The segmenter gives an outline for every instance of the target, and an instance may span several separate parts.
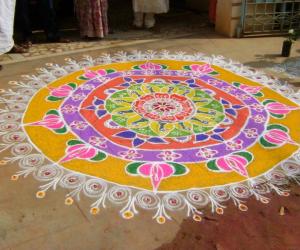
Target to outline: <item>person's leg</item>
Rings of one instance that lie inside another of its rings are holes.
[[[56,21],[56,12],[55,12],[53,0],[39,0],[39,9],[41,17],[42,21],[43,19],[43,24],[44,30],[46,34],[47,40],[51,42],[56,41],[58,41],[60,38]]]
[[[140,12],[134,12],[134,20],[133,25],[139,28],[142,28],[143,27],[144,19],[144,13]]]
[[[149,29],[149,28],[153,28],[155,25],[155,14],[153,13],[146,13],[145,16],[145,27]]]
[[[29,4],[28,0],[17,0],[16,3],[16,22],[18,30],[20,30],[22,33],[22,38],[24,42],[32,41],[31,40],[32,34],[31,23],[29,17]]]
[[[0,55],[10,51],[14,44],[13,35],[14,18],[15,12],[15,0],[11,0],[9,1],[0,1]]]

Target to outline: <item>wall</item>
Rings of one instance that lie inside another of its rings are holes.
[[[237,28],[239,26],[240,22],[241,12],[242,0],[218,0],[217,7],[216,21],[216,25],[215,28],[218,33],[225,35],[229,37],[235,37]]]

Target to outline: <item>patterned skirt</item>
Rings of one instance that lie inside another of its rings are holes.
[[[80,32],[81,37],[94,37],[101,38],[108,34],[108,22],[107,15],[108,5],[107,0],[75,0],[75,9],[79,24]]]

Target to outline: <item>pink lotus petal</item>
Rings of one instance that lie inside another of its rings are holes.
[[[61,162],[65,162],[76,158],[83,159],[90,159],[96,156],[98,151],[84,144],[76,144],[78,145],[69,146],[66,151],[67,151],[67,153],[65,157],[61,160]]]
[[[140,65],[140,68],[144,70],[158,70],[162,69],[162,66],[161,65],[150,62],[146,62],[145,64]]]
[[[204,74],[207,74],[213,72],[214,70],[211,66],[210,64],[206,64],[202,65],[194,64],[195,65],[191,65],[190,68],[194,71]]]
[[[58,115],[50,114],[45,116],[42,121],[36,122],[31,124],[31,125],[36,126],[42,126],[51,129],[60,129],[64,127],[64,122],[62,120]]]
[[[61,86],[57,88],[51,90],[50,95],[58,98],[62,98],[68,96],[73,90],[74,89],[70,86],[68,85],[65,85]]]
[[[298,107],[294,107],[288,106],[284,104],[277,102],[271,102],[266,105],[266,109],[272,113],[280,115],[288,114],[290,111],[298,109]]]
[[[168,164],[164,163],[147,163],[140,166],[138,170],[141,175],[148,177],[150,177],[154,192],[156,192],[162,180],[162,179],[167,178],[173,175],[175,170],[174,169],[173,167]]]
[[[256,86],[240,85],[240,89],[244,90],[244,91],[249,93],[252,94],[256,94],[260,92],[263,87],[257,86]]]
[[[277,129],[273,129],[269,131],[265,134],[265,139],[271,143],[274,144],[282,144],[286,142],[290,141],[290,139],[289,135],[285,132],[281,130]]]
[[[218,166],[219,167],[223,170],[228,172],[233,170],[242,175],[247,177],[248,175],[246,168],[246,167],[248,163],[247,159],[244,158],[244,157],[237,155],[229,155],[231,156],[226,156],[217,160],[217,162],[216,162]]]

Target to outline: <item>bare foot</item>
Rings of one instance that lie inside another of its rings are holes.
[[[11,53],[27,53],[28,51],[28,50],[20,46],[16,45],[12,46],[14,47],[8,52]]]

